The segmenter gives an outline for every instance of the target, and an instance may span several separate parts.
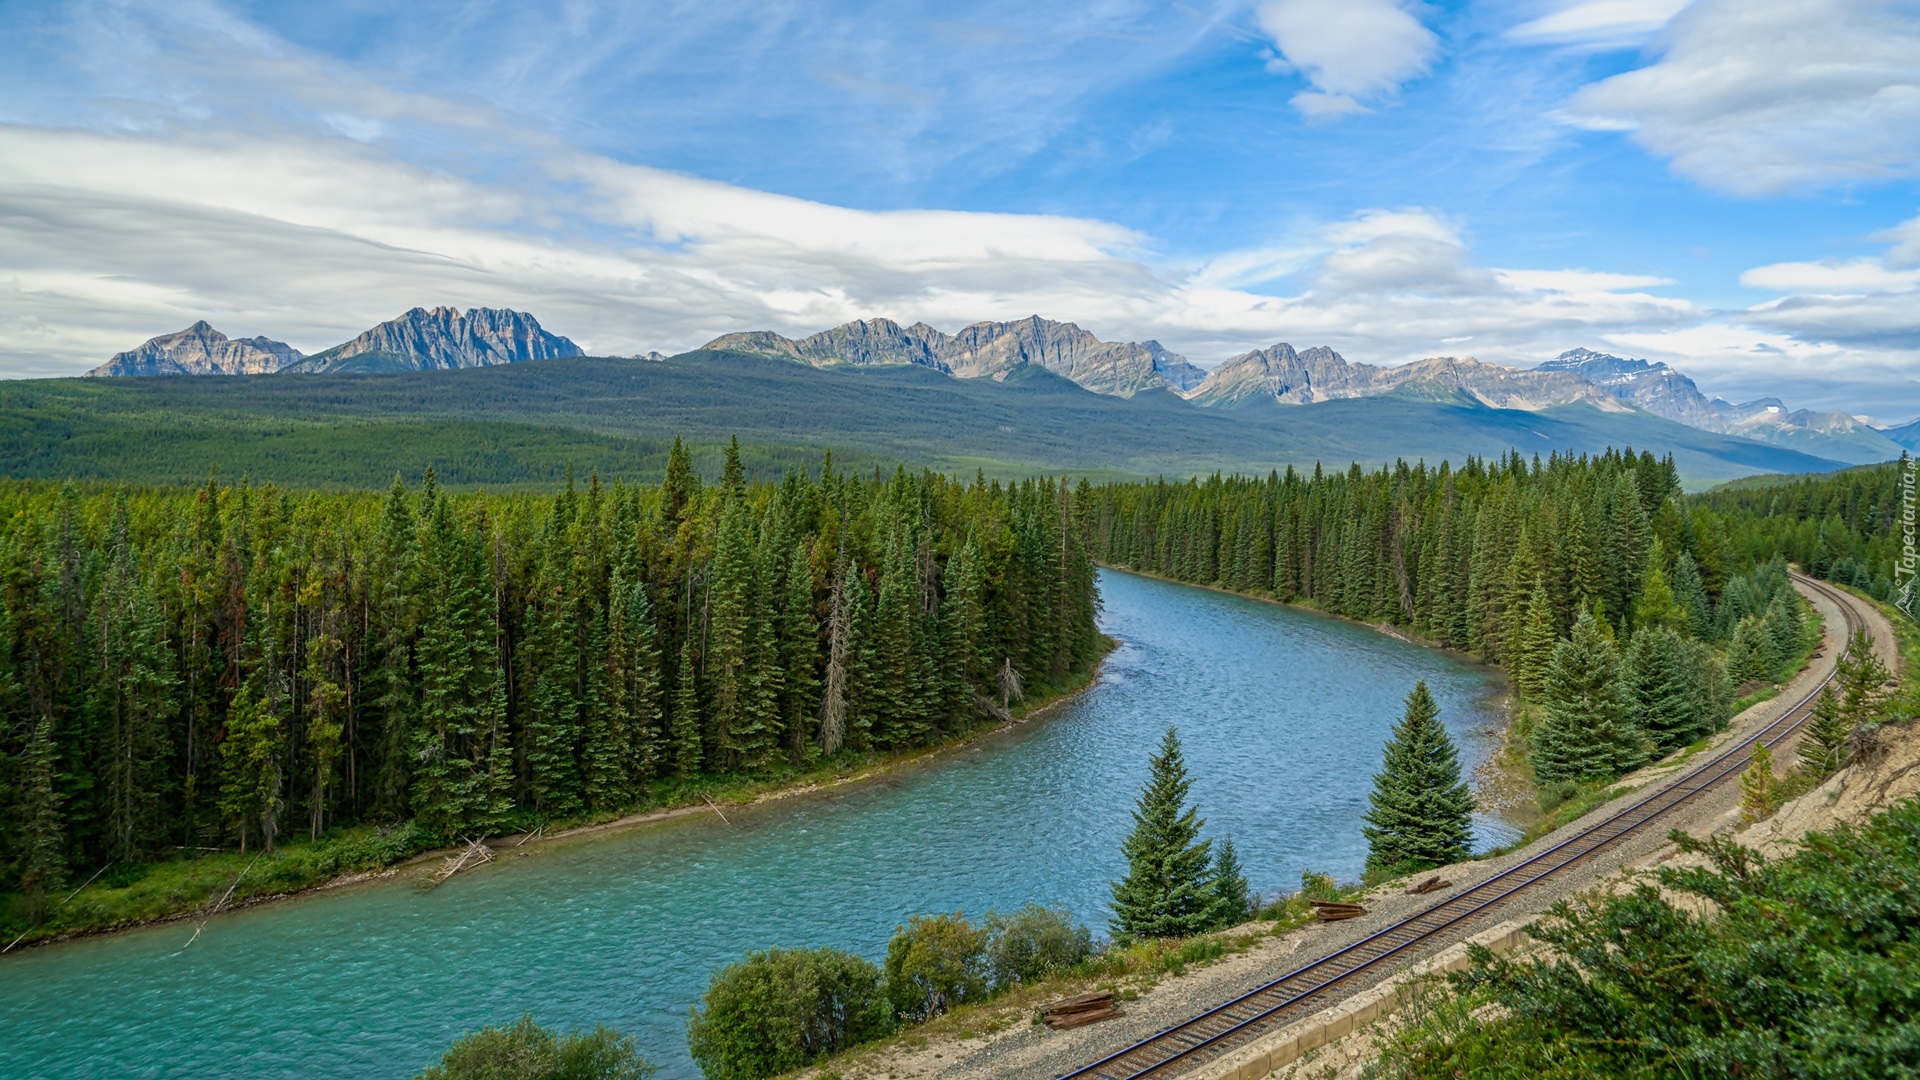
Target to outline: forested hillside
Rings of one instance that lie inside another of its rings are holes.
[[[1787,518],[1732,514],[1682,500],[1674,463],[1647,453],[1610,451],[1597,457],[1467,459],[1461,468],[1398,464],[1390,469],[1216,477],[1201,481],[1103,486],[1096,491],[1091,538],[1099,560],[1182,580],[1313,605],[1350,618],[1394,623],[1445,646],[1467,650],[1505,667],[1523,703],[1540,708],[1531,723],[1531,761],[1542,782],[1602,781],[1716,730],[1726,719],[1738,684],[1773,678],[1802,648],[1802,610],[1778,557],[1796,528]]]
[[[570,464],[610,477],[657,477],[673,440],[683,435],[710,469],[733,434],[746,443],[749,469],[764,475],[815,461],[829,445],[844,463],[1008,477],[1068,473],[1099,478],[1186,477],[1222,469],[1256,473],[1294,465],[1493,456],[1512,449],[1579,455],[1629,443],[1670,452],[1689,487],[1757,473],[1833,470],[1839,462],[1700,430],[1639,412],[1603,412],[1583,403],[1537,411],[1496,409],[1455,394],[1413,393],[1246,411],[1205,409],[1160,389],[1124,399],[1095,394],[1036,365],[1018,365],[1001,379],[956,379],[918,365],[826,369],[726,352],[698,352],[661,361],[574,357],[463,370],[357,375],[14,381],[0,387],[0,474],[53,480],[92,479],[126,483],[198,484],[209,467],[287,486],[366,488],[432,464],[448,487],[524,487],[551,492]],[[151,453],[155,437],[166,438],[169,454]]]
[[[39,897],[106,862],[136,862],[180,848],[270,847],[281,834],[317,835],[353,822],[412,823],[426,838],[449,838],[642,805],[656,787],[721,774],[777,774],[838,753],[918,747],[996,717],[1009,697],[1044,692],[1087,670],[1100,648],[1080,499],[1061,482],[959,483],[930,474],[790,470],[779,484],[748,485],[733,454],[719,485],[704,485],[677,443],[660,486],[603,485],[594,477],[550,495],[453,495],[425,481],[379,494],[333,495],[210,481],[200,488],[126,491],[13,482],[0,486],[0,798],[10,827],[0,834],[0,887]]]

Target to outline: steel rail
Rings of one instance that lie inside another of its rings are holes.
[[[1135,1080],[1168,1073],[1171,1068],[1228,1052],[1293,1019],[1299,1006],[1349,978],[1424,945],[1460,923],[1477,916],[1560,871],[1587,861],[1743,770],[1753,745],[1774,746],[1788,738],[1806,722],[1809,706],[1838,673],[1832,672],[1774,721],[1656,791],[1517,864],[1415,914],[1213,1008],[1061,1076],[1059,1080]],[[1816,579],[1795,573],[1793,579],[1833,601],[1842,613],[1848,641],[1861,622],[1853,608],[1854,599]]]

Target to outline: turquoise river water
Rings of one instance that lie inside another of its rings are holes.
[[[1488,669],[1316,614],[1122,574],[1103,573],[1104,627],[1121,642],[1094,688],[1045,715],[884,779],[729,811],[730,825],[710,815],[544,846],[459,877],[429,893],[405,882],[382,882],[316,893],[219,916],[185,952],[192,925],[177,923],[29,950],[0,961],[0,1077],[410,1076],[462,1032],[529,1013],[552,1027],[608,1025],[633,1033],[667,1078],[697,1076],[683,1044],[684,1018],[715,967],[764,946],[840,946],[878,959],[894,926],[915,912],[1008,910],[1030,900],[1067,907],[1097,930],[1105,925],[1109,881],[1123,870],[1118,848],[1151,750],[1168,723],[1178,726],[1208,835],[1232,835],[1256,890],[1296,888],[1303,868],[1356,878],[1365,860],[1360,820],[1382,745],[1415,679],[1427,679],[1470,768],[1493,749],[1497,684]],[[1483,845],[1512,834],[1494,819],[1478,822]]]

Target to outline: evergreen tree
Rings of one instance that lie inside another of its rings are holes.
[[[1663,547],[1657,537],[1653,542],[1641,592],[1633,608],[1633,623],[1634,627],[1670,627],[1681,625],[1685,620],[1685,616],[1676,603],[1674,591],[1663,567]]]
[[[1853,730],[1844,715],[1840,698],[1830,684],[1823,688],[1813,708],[1796,751],[1804,767],[1818,778],[1831,775],[1847,765],[1847,744]]]
[[[1537,703],[1544,695],[1546,674],[1557,639],[1554,627],[1554,612],[1544,582],[1537,578],[1525,607],[1525,616],[1509,654],[1508,665],[1514,682],[1524,700]]]
[[[1713,616],[1711,603],[1694,558],[1684,550],[1676,556],[1673,577],[1674,602],[1684,620],[1686,631],[1696,637],[1710,640],[1713,635]]]
[[[1772,638],[1760,617],[1748,615],[1736,623],[1727,650],[1727,669],[1729,677],[1737,683],[1752,681],[1771,681],[1780,664]]]
[[[847,736],[849,674],[852,648],[852,614],[848,594],[847,567],[844,558],[835,568],[828,627],[828,661],[821,708],[820,740],[822,752],[830,757],[839,751]]]
[[[1892,679],[1887,669],[1874,650],[1872,636],[1862,628],[1851,635],[1842,659],[1836,668],[1836,680],[1840,688],[1842,716],[1851,730],[1871,718],[1874,711],[1886,694],[1886,684]]]
[[[34,904],[36,917],[44,913],[46,895],[66,880],[66,839],[62,811],[62,798],[56,784],[57,767],[50,718],[43,715],[34,724],[20,771],[21,815],[19,828],[22,863],[20,886]]]
[[[1405,713],[1385,748],[1383,770],[1376,775],[1362,832],[1369,842],[1368,870],[1383,872],[1419,869],[1456,862],[1468,856],[1474,800],[1461,774],[1457,751],[1437,712],[1437,707],[1423,679],[1407,696]]]
[[[795,544],[786,571],[786,588],[780,616],[782,660],[784,678],[781,711],[789,757],[793,764],[800,765],[813,757],[820,748],[814,739],[814,716],[818,708],[819,680],[816,672],[819,650],[819,626],[814,612],[813,569],[804,544]]]
[[[1187,936],[1207,929],[1212,915],[1210,841],[1197,839],[1202,823],[1195,808],[1185,806],[1190,785],[1176,732],[1170,726],[1150,764],[1150,776],[1133,811],[1134,827],[1121,848],[1128,862],[1128,876],[1112,885],[1114,926],[1120,933],[1133,937]]]
[[[1637,756],[1626,748],[1640,744],[1640,734],[1630,717],[1630,706],[1615,645],[1602,632],[1591,612],[1582,612],[1570,636],[1557,644],[1547,670],[1542,702],[1544,718],[1533,730],[1531,760],[1540,783],[1611,779]]]
[[[670,739],[675,776],[686,778],[698,773],[703,760],[702,733],[705,727],[701,713],[697,676],[691,654],[691,635],[683,638],[676,668],[676,682],[672,713]]]
[[[1632,714],[1636,717],[1657,751],[1664,753],[1688,745],[1712,732],[1712,724],[1695,709],[1695,698],[1686,672],[1684,645],[1677,632],[1668,627],[1641,628],[1633,637],[1627,653],[1624,674]]]
[[[1211,927],[1221,928],[1239,925],[1252,916],[1254,907],[1249,886],[1230,836],[1224,839],[1219,847],[1209,876],[1210,910],[1208,921]]]
[[[220,745],[224,779],[221,802],[222,808],[237,825],[242,853],[246,851],[250,832],[257,828],[264,851],[273,852],[281,800],[282,771],[279,756],[281,720],[275,707],[277,695],[259,693],[250,685],[241,687],[229,712],[227,737]]]

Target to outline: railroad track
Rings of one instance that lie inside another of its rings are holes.
[[[1353,985],[1359,975],[1381,971],[1427,946],[1450,941],[1449,930],[1510,902],[1553,874],[1589,861],[1629,836],[1640,834],[1663,817],[1736,777],[1746,766],[1755,743],[1773,747],[1791,736],[1806,720],[1813,700],[1833,677],[1832,673],[1769,725],[1652,794],[1523,861],[1415,914],[1236,998],[1081,1068],[1060,1075],[1060,1080],[1137,1080],[1148,1077],[1171,1077],[1219,1057],[1320,1010],[1331,994]],[[1818,580],[1795,573],[1794,581],[1835,601],[1846,623],[1843,642],[1862,626],[1851,597]]]

